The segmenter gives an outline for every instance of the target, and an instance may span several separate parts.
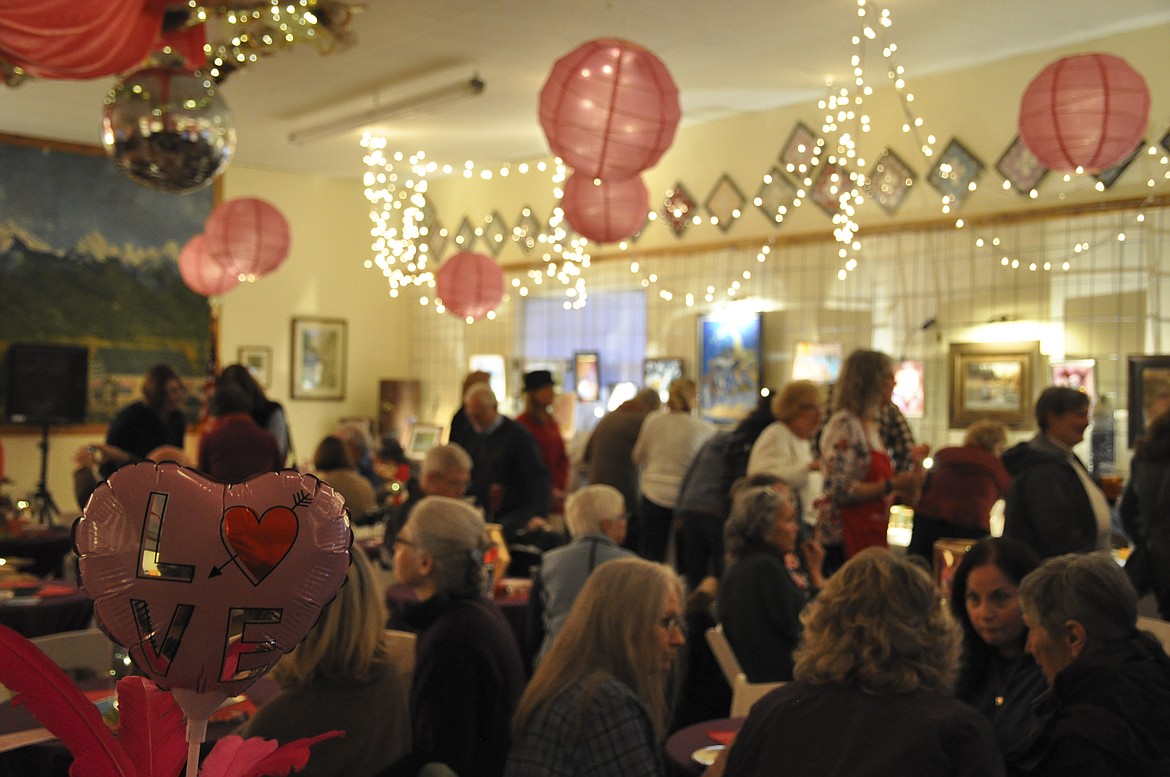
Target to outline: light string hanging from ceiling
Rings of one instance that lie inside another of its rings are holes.
[[[548,174],[557,205],[542,226],[528,207],[521,210],[522,218],[531,218],[541,229],[533,236],[521,224],[514,227],[510,238],[540,252],[544,268],[527,270],[524,277],[512,277],[511,285],[521,297],[529,295],[529,286],[558,282],[565,288],[566,308],[581,308],[589,297],[582,270],[589,266],[588,240],[569,234],[559,202],[568,170],[560,160],[510,163],[495,167],[480,167],[470,160],[459,166],[429,160],[424,152],[387,152],[388,140],[382,136],[366,132],[360,141],[367,170],[363,177],[363,192],[370,206],[372,256],[362,263],[368,269],[379,268],[389,285],[389,295],[396,299],[404,288],[420,289],[419,304],[433,306],[437,313],[447,312],[444,304],[429,291],[436,287],[434,267],[442,248],[449,240],[457,250],[469,250],[468,239],[462,234],[451,235],[449,229],[440,225],[428,198],[429,176],[442,175],[489,181],[514,174]],[[489,236],[485,230],[495,218],[490,215],[472,230],[472,238],[502,242],[508,235],[498,231]],[[495,319],[494,311],[485,317]]]

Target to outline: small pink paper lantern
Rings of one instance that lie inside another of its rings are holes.
[[[552,151],[577,171],[591,178],[621,180],[635,175],[655,164],[672,143],[680,116],[678,90],[668,70],[654,54],[634,43],[613,39],[597,39],[584,44],[556,62],[541,92],[539,112],[540,122]]]
[[[184,282],[192,291],[205,296],[221,295],[234,288],[239,284],[238,276],[226,272],[222,266],[207,255],[205,235],[199,234],[190,239],[182,249],[179,259],[180,274]]]
[[[462,318],[478,320],[494,309],[502,301],[505,291],[505,280],[503,271],[492,258],[483,254],[468,252],[459,252],[446,260],[436,273],[436,294],[448,311]]]
[[[1050,64],[1033,79],[1022,97],[1019,115],[1019,134],[1032,153],[1048,168],[1057,171],[1074,171],[1078,166],[1088,173],[1097,173],[1115,166],[1134,150],[1147,128],[1150,104],[1150,95],[1144,78],[1121,58],[1103,52],[1061,58]]]
[[[231,274],[259,278],[277,269],[287,257],[290,243],[289,224],[280,211],[266,201],[255,198],[240,198],[227,201],[218,206],[207,219],[204,231],[209,256]]]
[[[601,243],[612,243],[628,238],[637,232],[646,221],[649,208],[649,195],[641,177],[637,175],[621,181],[595,180],[576,172],[566,182],[561,204],[565,217],[577,232],[591,240]]]

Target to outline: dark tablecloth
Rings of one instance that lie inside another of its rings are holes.
[[[48,582],[49,590],[69,588],[72,592],[43,597],[31,596],[0,600],[0,623],[29,638],[88,628],[93,614],[93,603],[89,596],[71,584],[60,580]]]
[[[744,722],[744,718],[724,718],[701,722],[679,729],[667,739],[665,750],[668,773],[680,777],[701,775],[706,767],[693,760],[692,755],[698,749],[722,743],[708,735],[708,732],[738,732]]]
[[[25,571],[38,577],[53,576],[60,577],[64,575],[63,560],[72,549],[71,526],[52,526],[34,530],[25,536],[0,539],[0,557],[16,557],[29,559],[34,563]]]

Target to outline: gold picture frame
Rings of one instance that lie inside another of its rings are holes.
[[[964,428],[979,420],[994,420],[1002,422],[1010,429],[1029,429],[1033,424],[1032,411],[1035,374],[1040,355],[1038,341],[993,343],[951,343],[950,348],[950,428]]]
[[[347,347],[346,320],[302,317],[292,319],[291,377],[290,396],[294,399],[325,400],[344,400],[345,394]]]

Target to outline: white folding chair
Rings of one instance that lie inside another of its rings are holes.
[[[781,682],[765,682],[753,683],[748,680],[720,624],[706,630],[705,636],[715,658],[725,676],[732,691],[732,699],[730,709],[730,717],[745,717],[756,701],[771,690],[785,683]]]
[[[99,678],[108,675],[112,668],[114,649],[114,643],[99,629],[94,628],[58,633],[34,638],[29,640],[35,645],[51,660],[64,670],[69,676],[75,679]]]
[[[1166,651],[1170,654],[1170,622],[1157,618],[1145,616],[1138,616],[1137,621],[1138,630],[1150,632],[1159,640]]]

